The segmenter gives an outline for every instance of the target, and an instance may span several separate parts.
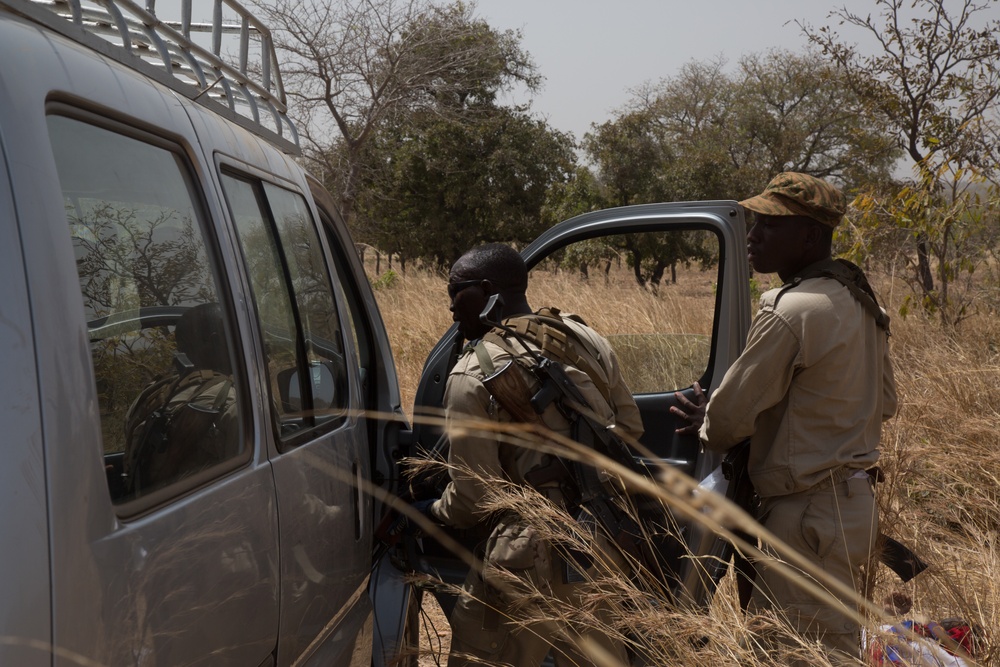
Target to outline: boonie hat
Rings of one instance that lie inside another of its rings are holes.
[[[774,177],[766,187],[763,194],[738,202],[744,207],[760,214],[779,216],[799,215],[808,217],[831,227],[836,227],[840,222],[846,210],[846,198],[839,189],[822,180],[807,174],[792,172],[783,172]]]

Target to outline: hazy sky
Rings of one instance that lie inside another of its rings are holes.
[[[830,8],[847,6],[849,10],[861,14],[876,13],[873,0],[841,0],[835,4],[819,0],[476,0],[477,13],[497,29],[521,29],[524,48],[532,55],[545,80],[543,89],[533,98],[532,109],[557,129],[572,132],[578,141],[594,122],[604,122],[630,98],[629,90],[647,81],[656,81],[674,75],[682,65],[691,60],[705,61],[722,54],[731,68],[742,55],[782,47],[800,51],[807,43],[795,21],[803,20],[817,27],[830,23],[827,18]],[[861,34],[841,29],[841,34],[859,40]],[[522,92],[514,101],[527,101]]]

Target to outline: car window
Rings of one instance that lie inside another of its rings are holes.
[[[342,333],[331,282],[319,237],[305,200],[300,194],[259,180],[226,173],[222,180],[248,270],[258,319],[265,345],[275,426],[285,446],[301,442],[306,432],[316,435],[342,423],[349,403],[348,376]]]
[[[220,287],[220,269],[206,236],[183,155],[157,139],[128,135],[66,116],[49,115],[48,126],[63,195],[88,327],[101,419],[105,463],[112,500],[119,505],[177,484],[179,491],[205,477],[204,470],[226,468],[250,456],[242,425],[239,377],[234,374],[234,331]]]
[[[687,387],[704,377],[709,367],[712,350],[711,346],[717,295],[719,246],[718,239],[712,231],[698,229],[674,230],[611,235],[592,238],[565,246],[532,268],[529,284],[529,301],[535,307],[552,305],[580,316],[607,338],[618,356],[626,383],[634,394],[664,393]]]
[[[343,288],[342,297],[346,306],[346,317],[345,327],[353,342],[356,352],[355,365],[361,377],[365,377],[372,363],[374,345],[370,333],[364,323],[363,306],[360,301],[360,297],[348,270],[348,263],[344,256],[343,249],[334,231],[335,224],[332,217],[324,208],[323,203],[316,201],[322,228],[335,255],[337,280]]]

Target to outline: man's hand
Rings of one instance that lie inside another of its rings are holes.
[[[410,516],[410,512],[396,512],[384,531],[377,531],[379,539],[389,545],[393,545],[403,536],[420,536],[423,532],[422,526]],[[431,514],[430,508],[438,498],[430,498],[410,503],[409,508],[422,515],[433,523],[437,523],[437,519]]]
[[[670,413],[687,422],[684,426],[678,427],[675,431],[678,435],[697,434],[705,418],[707,399],[699,383],[695,382],[693,386],[694,400],[693,402],[680,392],[674,392],[679,405],[670,407]]]
[[[411,503],[412,508],[429,519],[433,522],[438,522],[431,512],[430,508],[439,498],[428,498]]]

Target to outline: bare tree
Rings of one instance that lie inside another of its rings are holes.
[[[474,16],[474,3],[437,6],[428,0],[253,0],[263,17],[272,27],[290,103],[299,128],[305,155],[327,184],[335,187],[343,216],[350,221],[356,199],[365,147],[381,125],[418,110],[449,113],[467,106],[470,100],[521,83],[533,90],[541,82],[528,55],[520,49],[520,34],[515,31],[497,32]]]
[[[917,171],[916,187],[931,196],[927,199],[951,197],[951,201],[941,202],[946,209],[959,193],[959,182],[970,170],[995,183],[1000,172],[997,162],[998,105],[1000,89],[1000,20],[986,20],[997,6],[997,0],[875,0],[881,16],[855,14],[843,8],[829,14],[840,23],[860,30],[875,47],[874,55],[866,55],[828,26],[817,29],[801,24],[804,33],[839,67],[863,102],[863,111],[881,119],[896,135],[900,146],[913,162]],[[896,220],[909,227],[915,241],[915,272],[924,302],[943,306],[930,259],[938,254],[937,279],[945,283],[953,269],[950,254],[931,247],[935,238],[945,242],[954,229],[941,227],[954,220],[953,216],[929,217],[930,206],[917,211],[910,206],[905,215],[896,216]]]

